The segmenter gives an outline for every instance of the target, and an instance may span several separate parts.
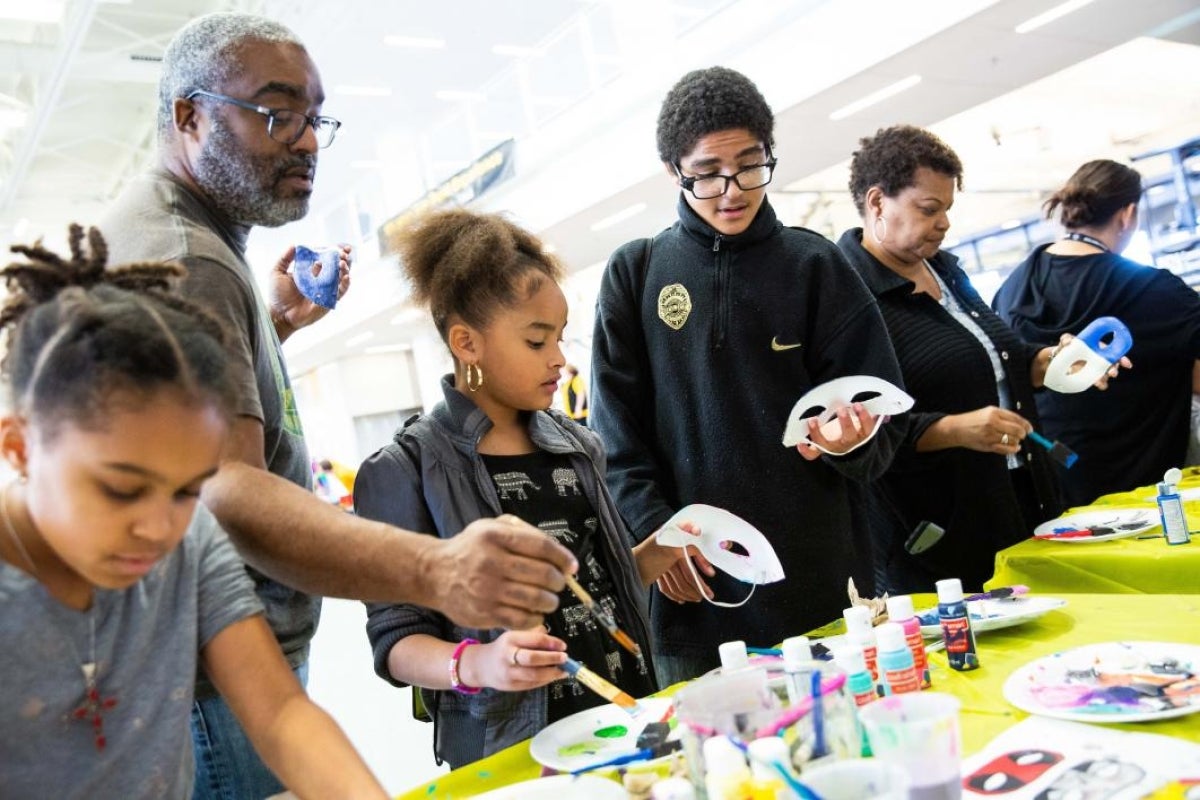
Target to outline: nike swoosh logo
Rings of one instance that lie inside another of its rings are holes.
[[[791,344],[782,344],[778,342],[777,337],[774,337],[771,342],[771,348],[773,351],[780,352],[790,350],[802,346],[802,343],[799,342]]]

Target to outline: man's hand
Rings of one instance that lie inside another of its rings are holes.
[[[842,407],[837,410],[836,416],[823,425],[819,425],[816,416],[808,419],[809,440],[797,445],[797,450],[805,460],[814,461],[824,453],[834,456],[844,455],[872,436],[875,426],[885,421],[871,415],[860,402],[848,407]]]
[[[317,321],[330,311],[308,299],[299,290],[291,272],[295,255],[295,247],[289,247],[274,266],[270,274],[268,303],[271,318],[282,341],[296,331]],[[340,244],[338,298],[342,298],[349,289],[352,249],[350,245]]]
[[[540,530],[511,515],[504,515],[496,519],[480,519],[470,524],[458,535],[446,540],[430,540],[436,543],[416,566],[426,589],[422,603],[441,612],[455,622],[466,627],[526,630],[542,624],[544,616],[558,608],[558,594],[565,586],[564,574],[572,574],[578,570],[578,563],[570,552]]]
[[[712,599],[714,595],[707,582],[702,579],[697,583],[687,563],[690,557],[699,568],[699,573],[707,577],[713,577],[717,571],[698,549],[687,547],[683,548],[672,548],[674,559],[669,568],[659,574],[656,583],[660,591],[668,598],[678,603],[691,602],[700,602],[706,598]],[[682,530],[695,536],[700,536],[700,527],[690,522],[684,522],[679,526]],[[703,588],[703,595],[699,592]]]

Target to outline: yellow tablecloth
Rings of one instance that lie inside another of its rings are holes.
[[[984,588],[1023,584],[1040,593],[1082,592],[1105,593],[1181,594],[1200,592],[1200,537],[1199,533],[1190,544],[1169,546],[1162,537],[1142,539],[1134,537],[1104,542],[1026,540],[997,553],[995,574]],[[1130,491],[1103,496],[1091,505],[1070,510],[1067,514],[1116,508],[1155,508],[1156,487],[1144,487]],[[1186,470],[1178,488],[1185,498],[1184,506],[1190,530],[1200,532],[1200,467]],[[1161,527],[1156,527],[1142,535],[1162,534]]]
[[[1027,716],[1004,701],[1001,688],[1008,675],[1018,667],[1043,655],[1089,643],[1117,640],[1169,641],[1200,644],[1200,595],[1059,594],[1069,604],[1025,625],[983,634],[978,640],[981,668],[965,674],[948,669],[944,653],[930,654],[934,690],[955,694],[962,702],[962,726],[965,751],[969,754],[982,748],[994,736]],[[402,794],[402,800],[463,798],[541,775],[541,768],[530,756],[527,741]],[[1169,735],[1200,742],[1200,714],[1159,722],[1117,725],[1112,727]],[[809,634],[819,636],[839,632],[840,622]],[[918,608],[934,603],[932,595],[916,596]]]

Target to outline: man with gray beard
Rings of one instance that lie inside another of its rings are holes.
[[[231,328],[230,367],[239,399],[220,471],[204,485],[202,499],[237,544],[267,610],[267,618],[299,680],[305,679],[308,647],[318,619],[320,595],[428,606],[467,627],[530,628],[556,607],[565,574],[577,568],[571,553],[514,517],[477,520],[451,539],[420,535],[348,515],[312,495],[310,463],[280,345],[291,333],[320,319],[327,311],[301,296],[288,272],[294,252],[287,251],[271,271],[268,297],[262,297],[244,255],[252,226],[280,226],[307,214],[320,149],[331,144],[341,123],[320,113],[324,96],[319,74],[301,42],[285,26],[251,15],[222,13],[198,18],[178,33],[165,52],[158,107],[159,166],[126,188],[101,226],[111,249],[109,262],[175,261],[187,267],[186,294],[207,305]],[[195,797],[256,800],[283,790],[257,756],[228,707],[201,676],[192,717],[196,775]],[[349,248],[343,248],[339,294],[349,286]]]

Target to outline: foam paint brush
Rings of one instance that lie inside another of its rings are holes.
[[[571,575],[566,575],[565,580],[568,587],[596,620],[618,644],[636,656],[641,656],[641,649],[630,636],[619,628],[611,617]]]
[[[1028,438],[1047,450],[1051,459],[1067,468],[1071,468],[1078,459],[1078,455],[1068,447],[1060,442],[1050,440],[1035,431],[1028,432]]]

